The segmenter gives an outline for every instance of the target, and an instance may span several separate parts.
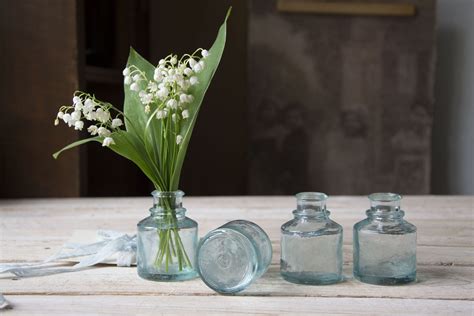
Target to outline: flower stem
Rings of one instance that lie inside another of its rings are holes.
[[[166,273],[169,271],[170,265],[177,263],[180,271],[181,271],[187,268],[192,268],[192,264],[187,254],[180,235],[179,233],[180,229],[178,226],[178,221],[175,210],[171,207],[172,203],[171,198],[164,198],[160,207],[164,207],[164,217],[156,219],[161,222],[159,223],[157,232],[158,244],[159,245],[155,261],[155,266],[159,269],[164,269]]]

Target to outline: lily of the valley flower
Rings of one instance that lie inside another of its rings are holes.
[[[112,139],[114,138],[109,137],[105,137],[102,144],[103,148],[105,146],[107,147],[113,144],[115,144],[114,140]]]
[[[189,118],[189,112],[188,110],[184,110],[183,109],[182,114],[183,119],[185,119]]]
[[[84,122],[82,121],[76,121],[74,125],[76,130],[82,130],[84,125]]]
[[[96,125],[93,125],[89,126],[87,130],[90,134],[94,136],[95,135],[97,135],[98,131],[98,127]]]
[[[79,92],[73,96],[73,105],[61,107],[54,122],[55,126],[59,124],[59,120],[63,120],[68,126],[80,131],[84,129],[85,121],[93,122],[94,123],[87,128],[87,132],[91,134],[89,135],[103,137],[102,143],[104,147],[115,143],[113,138],[112,133],[124,125],[122,119],[116,117],[112,119],[110,110],[114,109],[115,111],[120,112],[107,103],[100,102],[90,95],[80,92]],[[127,74],[126,69],[122,73]]]
[[[206,65],[204,61],[210,54],[206,49],[199,49],[191,55],[186,55],[179,59],[177,55],[171,54],[165,58],[160,60],[153,73],[153,78],[148,78],[145,72],[134,65],[127,67],[122,71],[124,83],[132,92],[136,93],[145,113],[155,119],[162,120],[162,124],[172,125],[162,130],[174,137],[178,147],[183,141],[183,137],[180,133],[181,121],[190,118],[189,106],[192,106],[194,99],[192,88],[200,84],[198,74],[205,69]],[[80,131],[84,129],[87,121],[91,123],[87,128],[87,132],[92,136],[97,136],[101,138],[103,146],[107,147],[116,143],[112,134],[124,125],[121,118],[112,116],[111,109],[120,114],[116,116],[124,115],[108,103],[104,103],[89,94],[78,92],[72,97],[72,105],[60,107],[53,124],[58,125],[61,120],[70,127]]]
[[[113,128],[117,128],[123,125],[123,123],[121,119],[117,118],[116,118],[112,120],[111,127]]]
[[[210,54],[206,49],[198,49],[194,54],[183,56],[180,60],[176,55],[171,54],[165,58],[160,60],[153,73],[153,78],[148,78],[144,72],[134,65],[128,66],[123,70],[124,82],[128,86],[131,91],[137,92],[146,114],[153,115],[159,120],[163,119],[171,114],[173,124],[179,124],[180,120],[189,118],[189,111],[184,108],[187,104],[192,103],[194,99],[191,88],[200,84],[197,74],[206,68],[206,64],[204,61]],[[196,53],[200,52],[200,56]]]

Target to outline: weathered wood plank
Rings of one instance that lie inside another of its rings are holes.
[[[303,286],[286,282],[280,277],[278,265],[272,265],[267,273],[253,285],[238,295],[247,296],[287,296],[310,297],[364,297],[383,298],[444,299],[472,300],[474,287],[472,281],[474,267],[440,266],[420,266],[418,270],[418,282],[401,287],[376,286],[361,283],[351,278],[351,266],[345,265],[344,270],[347,281],[338,284],[327,286]],[[102,266],[76,273],[62,274],[52,276],[14,280],[4,276],[0,278],[0,287],[5,295],[51,294],[64,295],[157,295],[172,296],[176,295],[203,296],[216,295],[213,291],[206,287],[200,279],[176,283],[170,282],[159,283],[143,280],[138,277],[134,268],[120,268],[109,266]]]
[[[164,315],[225,315],[249,314],[254,315],[273,315],[286,313],[290,314],[307,315],[327,314],[336,315],[401,315],[468,315],[472,313],[473,303],[468,301],[454,300],[445,301],[441,300],[384,299],[350,298],[313,298],[301,297],[297,298],[289,297],[280,298],[268,297],[263,298],[230,296],[202,297],[177,296],[171,297],[139,296],[9,296],[8,298],[14,305],[14,309],[6,315],[111,315]]]
[[[385,287],[363,284],[351,278],[352,225],[363,218],[368,202],[364,197],[334,197],[328,202],[333,218],[344,226],[344,256],[346,281],[337,285],[315,287],[296,285],[283,281],[279,274],[279,226],[290,217],[296,201],[291,197],[254,197],[186,198],[185,204],[191,216],[200,223],[200,236],[232,219],[243,218],[257,222],[266,230],[272,240],[274,251],[273,263],[269,271],[253,285],[237,297],[219,297],[199,280],[180,283],[158,283],[141,280],[134,269],[103,266],[80,272],[37,278],[13,280],[11,276],[0,276],[0,291],[18,302],[17,312],[27,314],[32,310],[51,314],[104,313],[107,309],[119,306],[120,311],[128,315],[137,308],[139,313],[185,313],[198,310],[205,314],[217,314],[230,311],[255,314],[273,314],[283,312],[316,313],[320,311],[330,311],[336,314],[370,312],[375,313],[394,312],[403,305],[403,313],[449,314],[466,313],[472,309],[474,264],[473,229],[473,197],[419,197],[406,197],[403,205],[407,212],[407,218],[419,227],[418,252],[418,282],[404,287]],[[133,232],[139,219],[146,216],[151,202],[151,198],[130,198],[98,199],[54,199],[0,201],[0,261],[41,260],[54,253],[71,235],[74,230],[109,229]],[[50,294],[63,296],[45,297]]]
[[[55,252],[70,236],[72,231],[80,229],[112,229],[133,232],[137,221],[145,216],[150,203],[150,198],[122,198],[118,199],[103,198],[99,199],[50,199],[7,201],[0,201],[0,261],[41,260]],[[418,260],[420,264],[443,264],[472,265],[474,258],[472,219],[473,218],[472,197],[406,197],[409,218],[419,227],[418,249],[419,253]],[[279,251],[279,226],[291,217],[290,211],[294,206],[294,198],[284,197],[197,198],[186,198],[186,205],[189,209],[189,215],[199,221],[201,235],[235,218],[246,218],[260,224],[267,232],[272,240],[275,253],[274,259],[278,261]],[[367,203],[365,197],[336,197],[329,200],[333,212],[332,217],[344,226],[345,262],[351,262],[352,224],[363,217],[363,210]],[[26,231],[24,221],[18,219],[19,214],[30,222]]]
[[[59,237],[58,238],[44,237],[39,237],[35,238],[21,238],[0,240],[0,262],[36,261],[40,261],[56,253],[61,247],[67,239]],[[438,246],[427,246],[419,245],[417,248],[417,259],[418,265],[438,265],[443,266],[447,265],[470,266],[474,266],[474,248],[462,246],[458,247]],[[348,264],[352,262],[352,244],[345,244],[343,247],[344,263]],[[273,263],[279,263],[280,253],[280,247],[279,240],[272,240],[273,254]]]

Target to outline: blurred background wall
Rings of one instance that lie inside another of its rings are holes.
[[[154,63],[170,52],[180,54],[211,45],[229,4],[233,6],[226,49],[220,67],[206,96],[184,166],[181,188],[191,195],[290,194],[305,190],[319,190],[334,194],[363,194],[376,190],[392,190],[407,194],[433,193],[442,194],[473,194],[473,63],[472,0],[440,0],[437,13],[435,0],[412,0],[417,9],[415,16],[402,17],[308,14],[279,12],[276,1],[208,0],[199,1],[103,0],[0,0],[0,167],[0,197],[109,196],[147,195],[152,189],[146,178],[129,162],[92,143],[67,153],[55,162],[50,154],[75,139],[86,136],[62,126],[56,128],[52,125],[58,106],[70,103],[73,90],[80,89],[95,93],[97,97],[121,106],[123,95],[121,70],[125,64],[130,44]],[[400,0],[358,0],[353,3],[407,3]],[[258,44],[266,37],[268,45]],[[386,87],[396,85],[393,93]],[[285,52],[294,53],[294,61]]]
[[[434,123],[433,138],[433,174],[432,192],[439,194],[474,194],[474,0],[438,0],[437,24],[438,44],[438,58],[436,78]]]

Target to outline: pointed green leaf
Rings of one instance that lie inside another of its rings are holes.
[[[183,138],[177,155],[170,186],[172,190],[178,190],[180,175],[187,149],[198,114],[202,102],[216,70],[220,62],[224,50],[226,39],[226,23],[231,11],[230,7],[225,19],[219,30],[216,40],[209,50],[210,55],[204,60],[206,65],[203,71],[197,75],[200,84],[192,88],[191,93],[194,97],[194,101],[189,106],[190,117],[184,121],[181,131]]]
[[[161,134],[161,124],[156,120],[152,120],[148,128],[146,127],[150,114],[145,113],[143,104],[141,102],[137,92],[130,90],[130,86],[124,84],[124,91],[125,95],[124,106],[124,114],[127,119],[125,123],[126,130],[133,133],[141,139],[143,140],[146,149],[157,163],[159,163],[159,155],[158,150],[162,147],[161,138],[156,136]],[[150,63],[131,47],[127,63],[127,67],[134,66],[143,71],[149,80],[153,78],[155,67]]]
[[[144,107],[140,100],[137,92],[130,90],[130,86],[124,84],[124,91],[125,95],[124,106],[124,113],[126,118],[125,122],[126,130],[129,131],[133,130],[137,133],[143,133],[148,117],[148,116],[144,111]],[[150,63],[131,47],[127,63],[127,67],[133,65],[135,66],[145,73],[148,79],[152,79],[153,77],[155,67]]]
[[[121,130],[113,133],[111,137],[114,139],[115,144],[108,146],[111,150],[135,163],[140,169],[149,179],[153,183],[155,187],[162,185],[159,173],[157,171],[155,163],[147,154],[143,140],[136,136],[133,132],[129,132]]]
[[[83,144],[94,141],[101,142],[102,142],[102,137],[100,137],[96,136],[98,137],[93,137],[80,140],[70,144],[66,146],[57,152],[53,154],[53,156],[56,160],[60,154],[64,151],[68,150]]]

